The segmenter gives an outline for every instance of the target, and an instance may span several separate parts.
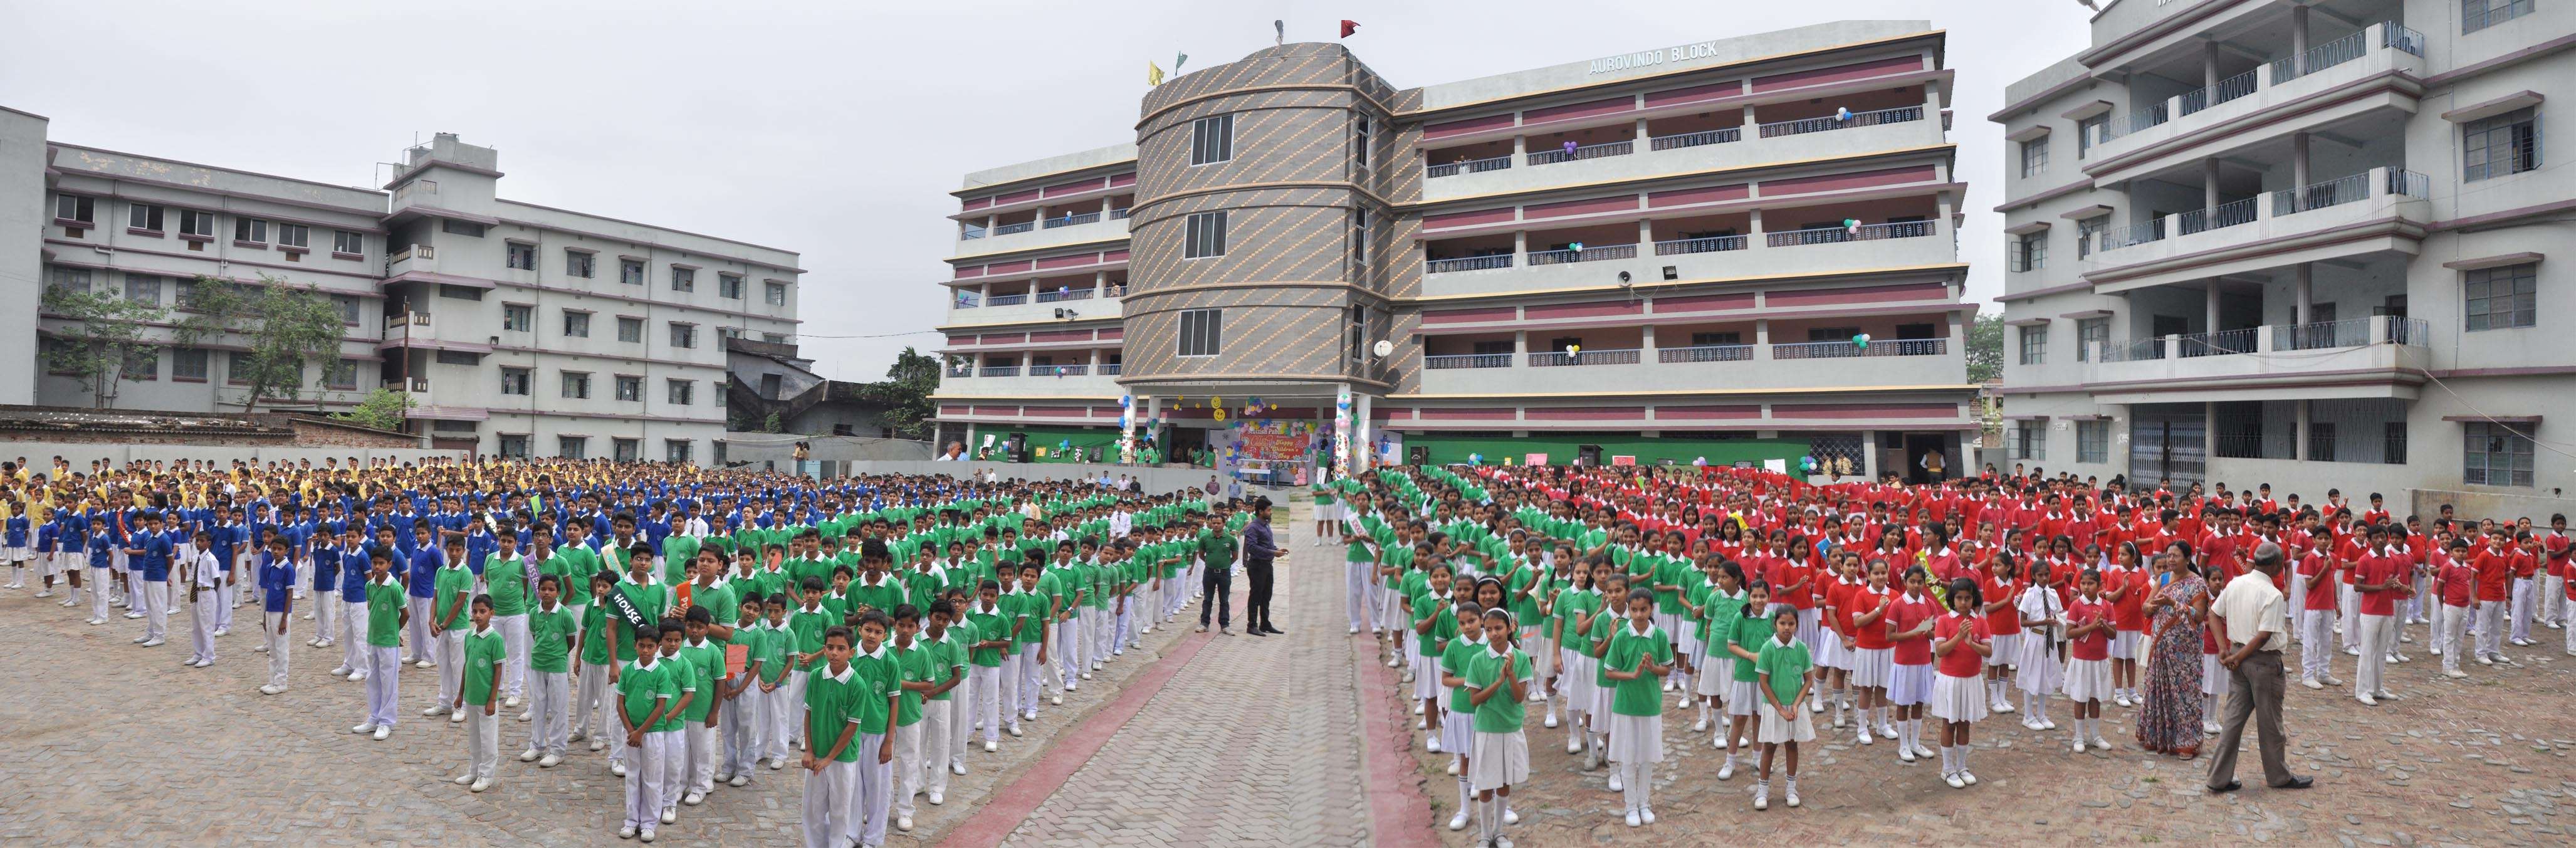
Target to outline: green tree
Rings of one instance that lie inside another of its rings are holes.
[[[859,386],[859,398],[882,406],[887,422],[899,439],[929,439],[935,426],[931,419],[936,413],[936,407],[929,397],[937,388],[941,370],[940,357],[921,353],[908,345],[897,356],[887,372],[888,380]]]
[[[254,411],[263,400],[298,401],[305,387],[307,361],[320,361],[326,372],[339,366],[339,346],[344,325],[340,310],[330,297],[313,287],[298,285],[263,274],[257,286],[234,284],[199,275],[188,290],[182,306],[192,314],[180,321],[177,335],[182,345],[192,345],[201,339],[230,334],[242,338],[248,350],[234,355],[226,379],[250,390],[243,411]]]
[[[1965,351],[1969,383],[1982,383],[1998,379],[2002,376],[2004,327],[2000,314],[1980,312],[1968,328]]]
[[[141,339],[146,322],[161,320],[167,314],[160,306],[130,300],[115,293],[49,286],[40,299],[43,314],[73,322],[54,332],[52,341],[41,346],[46,369],[51,374],[77,379],[91,394],[94,408],[104,408],[112,404],[119,375],[129,356],[155,347]]]
[[[403,431],[407,422],[406,411],[413,406],[409,394],[381,387],[372,392],[354,408],[347,412],[334,414],[330,417],[334,420],[380,430]]]

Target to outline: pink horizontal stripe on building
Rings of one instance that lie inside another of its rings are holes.
[[[1507,321],[1516,318],[1515,308],[1511,307],[1496,307],[1492,308],[1441,310],[1427,310],[1421,313],[1421,322],[1425,324],[1489,322],[1494,321]]]
[[[1008,205],[1038,199],[1042,196],[1042,189],[1032,188],[1024,191],[998,196],[994,201],[996,205]]]
[[[1644,419],[1644,407],[1631,406],[1627,407],[1532,408],[1525,412],[1525,419],[1543,421],[1614,419]]]
[[[1031,332],[1028,337],[1029,343],[1046,343],[1076,341],[1088,341],[1092,339],[1092,331],[1086,330]]]
[[[985,266],[985,273],[989,275],[1030,270],[1034,267],[1033,260],[1017,260],[1008,262],[994,263]]]
[[[1104,341],[1113,340],[1120,340],[1123,336],[1123,328],[1112,327],[1114,328],[1105,328],[1097,331],[1096,339]]]
[[[967,210],[981,209],[990,207],[993,202],[993,198],[989,196],[965,200],[962,205],[962,209]]]
[[[1396,408],[1376,407],[1371,410],[1370,419],[1381,421],[1412,417],[1412,410]]]
[[[1758,419],[1761,415],[1760,405],[1713,405],[1657,406],[1654,416],[1659,420],[1731,420]]]
[[[958,266],[955,271],[955,278],[969,278],[983,276],[986,272],[985,266],[975,265],[971,266]]]
[[[1019,407],[1015,405],[978,405],[973,408],[973,414],[979,415],[1002,416],[1015,416],[1019,414]]]
[[[971,335],[951,335],[946,337],[948,345],[955,346],[971,345],[977,343],[977,336]]]
[[[1524,207],[1523,215],[1526,220],[1633,210],[1637,208],[1637,197],[1633,194],[1619,196],[1565,201],[1542,204],[1534,204]]]
[[[940,406],[940,414],[945,415],[966,415],[971,414],[971,406],[960,404],[952,404]]]
[[[1135,171],[1111,175],[1108,179],[1108,187],[1113,188],[1123,187],[1135,184],[1136,178]]]
[[[1948,288],[1942,283],[1921,283],[1798,290],[1772,291],[1766,295],[1766,304],[1773,307],[1840,304],[1900,300],[1948,299]]]
[[[1654,208],[1734,201],[1749,198],[1749,187],[1745,184],[1717,186],[1652,192],[1648,194],[1648,206]]]
[[[980,343],[987,345],[1020,343],[1025,341],[1026,333],[1000,333],[996,334],[985,334],[981,336]]]
[[[1106,178],[1093,178],[1084,180],[1047,186],[1042,189],[1042,194],[1047,197],[1052,197],[1099,190],[1106,187]]]
[[[1028,406],[1022,408],[1022,417],[1084,417],[1087,413],[1088,407],[1081,407]]]
[[[1761,181],[1760,190],[1764,197],[1833,191],[1931,181],[1936,178],[1936,168],[1931,165],[1914,166]]]
[[[1124,262],[1129,259],[1130,251],[1126,249],[1120,249],[1104,252],[1101,256],[1101,262],[1106,263]]]
[[[1527,320],[1535,320],[1641,314],[1642,310],[1642,301],[1602,301],[1525,307],[1524,312]]]
[[[1099,264],[1098,254],[1084,253],[1066,256],[1050,257],[1036,261],[1036,268],[1042,270]]]
[[[1752,293],[1729,293],[1723,294],[1660,298],[1653,301],[1655,313],[1662,314],[1701,311],[1714,311],[1752,308],[1756,302]]]
[[[1523,113],[1524,125],[1544,122],[1589,117],[1635,110],[1635,100],[1630,95],[1572,104],[1528,110]]]
[[[1865,62],[1757,77],[1752,80],[1752,89],[1757,92],[1793,87],[1816,85],[1882,76],[1889,76],[1923,69],[1921,55],[1907,55]]]
[[[1511,408],[1447,408],[1434,407],[1419,409],[1418,416],[1424,420],[1514,420],[1515,410]]]
[[[1509,113],[1484,117],[1423,125],[1422,136],[1425,141],[1452,136],[1468,134],[1514,126],[1514,116]]]
[[[1960,414],[1958,405],[1949,403],[1893,404],[1810,404],[1796,405],[1774,404],[1773,418],[1814,419],[1907,418],[1953,418]]]
[[[1120,413],[1120,407],[1110,406],[1094,406],[1089,408],[1090,417],[1101,418],[1117,418]]]
[[[1741,93],[1743,88],[1742,81],[1728,81],[1652,92],[1644,95],[1645,106],[1651,109],[1665,106],[1731,97]]]
[[[1514,220],[1515,209],[1511,207],[1498,208],[1429,215],[1423,216],[1422,225],[1425,230],[1482,225],[1508,222]]]

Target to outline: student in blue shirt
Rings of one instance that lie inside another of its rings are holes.
[[[331,543],[337,540],[335,536],[321,535],[318,524],[304,530],[305,538],[299,558],[310,575],[311,600],[304,618],[314,621],[313,636],[307,643],[309,647],[322,648],[330,646],[333,642],[338,600],[334,595],[339,589],[339,576],[342,566],[341,556]],[[298,586],[298,598],[302,597],[303,588]]]
[[[342,664],[334,669],[332,674],[356,682],[365,680],[368,672],[368,617],[366,585],[371,565],[364,524],[360,522],[350,525],[340,536],[340,544],[316,554],[338,562],[339,580],[340,627],[322,643],[327,646],[335,639],[344,643]]]
[[[14,509],[5,523],[5,528],[0,530],[0,557],[7,560],[12,570],[12,577],[6,588],[15,589],[24,588],[24,572],[30,556],[29,545],[30,523],[22,508]],[[49,597],[51,593],[49,585],[35,597]]]
[[[29,556],[42,582],[42,588],[36,597],[49,597],[54,587],[54,576],[57,571],[55,551],[56,537],[59,531],[58,522],[50,518],[35,527]],[[65,601],[63,606],[69,606],[77,602],[78,593],[74,590],[72,599]],[[17,521],[28,521],[27,517],[22,516],[11,519]]]
[[[257,579],[262,599],[262,645],[253,650],[269,654],[269,680],[259,689],[263,694],[274,695],[287,689],[289,647],[286,633],[292,609],[296,570],[291,550],[284,538],[272,534],[266,550],[262,555]]]
[[[110,600],[113,593],[110,577],[114,563],[113,544],[108,533],[86,533],[85,550],[89,577],[91,616],[87,623],[92,626],[106,624]]]
[[[407,588],[407,606],[410,612],[409,638],[405,643],[412,655],[404,660],[422,669],[436,668],[436,658],[427,647],[433,643],[430,625],[432,599],[435,594],[436,573],[447,561],[441,546],[434,539],[435,528],[428,522],[417,522],[412,525],[414,549],[408,556],[407,566],[410,576]]]
[[[215,619],[213,633],[217,637],[227,636],[232,625],[231,610],[240,603],[234,569],[237,548],[246,546],[247,540],[240,537],[241,528],[238,508],[230,515],[217,514],[218,521],[212,521],[205,531],[207,535],[206,550],[213,555],[220,573],[220,582],[213,599]]]
[[[141,513],[142,532],[132,539],[125,551],[129,558],[134,575],[142,581],[136,598],[144,606],[145,630],[134,642],[145,647],[156,647],[165,643],[171,597],[168,584],[171,564],[172,545],[161,529],[163,518],[158,512]]]

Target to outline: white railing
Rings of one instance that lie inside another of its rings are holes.
[[[986,302],[987,306],[997,306],[1016,305],[1029,302],[1029,295],[1025,293],[1014,294],[994,295],[987,298]]]
[[[1662,348],[1658,350],[1658,361],[1662,363],[1692,363],[1734,361],[1748,361],[1753,359],[1753,346],[1748,344],[1721,344],[1682,347]]]
[[[1030,376],[1040,377],[1053,376],[1057,377],[1074,376],[1083,376],[1089,373],[1088,363],[1082,364],[1044,365],[1030,365]]]
[[[1766,246],[1778,247],[1901,238],[1925,237],[1933,234],[1933,221],[1914,221],[1863,225],[1853,228],[1833,227],[1766,233]]]
[[[1096,370],[1098,374],[1106,376],[1115,376],[1121,374],[1123,370],[1123,363],[1108,363],[1097,366]]]
[[[2273,192],[2273,216],[2278,217],[2368,199],[2369,193],[2368,172],[2364,172],[2298,187]]]
[[[2429,176],[2409,170],[2391,168],[2387,172],[2385,190],[2388,194],[2424,199],[2429,198]]]
[[[1132,208],[1118,208],[1108,211],[1108,218],[1111,220],[1123,220],[1129,218],[1132,213]]]
[[[1426,273],[1440,273],[1505,268],[1512,267],[1514,258],[1512,254],[1495,254],[1495,255],[1440,259],[1434,259],[1427,262]]]
[[[961,228],[960,240],[972,240],[984,238],[987,233],[985,227],[978,225],[968,225]]]
[[[1040,291],[1035,298],[1036,302],[1054,302],[1089,299],[1095,296],[1095,290],[1091,288]]]
[[[1527,354],[1529,365],[1533,367],[1556,367],[1594,365],[1637,364],[1640,360],[1640,349],[1613,349],[1609,350],[1585,350],[1577,352],[1531,352]]]
[[[1472,368],[1505,368],[1510,367],[1513,355],[1505,354],[1430,355],[1424,357],[1424,368],[1430,370],[1438,370]]]
[[[1851,341],[1824,341],[1801,343],[1781,343],[1771,345],[1774,360],[1940,355],[1946,353],[1947,339],[1908,339],[1904,340],[1875,340],[1865,346]]]
[[[1654,242],[1656,255],[1673,255],[1740,250],[1747,249],[1750,239],[1742,234],[1660,241]]]
[[[1741,139],[1741,127],[1730,127],[1720,129],[1664,136],[1652,137],[1650,144],[1650,150],[1665,150],[1735,142]]]
[[[991,229],[991,234],[997,236],[1032,231],[1036,226],[1036,221],[1031,221],[997,226]]]
[[[1442,164],[1426,165],[1425,172],[1426,179],[1451,176],[1463,173],[1477,173],[1511,168],[1513,158],[1508,155],[1495,157],[1461,161]]]
[[[1094,211],[1088,213],[1072,214],[1059,217],[1046,219],[1045,228],[1053,228],[1098,222],[1101,218],[1101,212]]]
[[[1633,258],[1637,255],[1636,244],[1627,244],[1539,251],[1530,251],[1528,262],[1531,266]]]
[[[2099,235],[2099,251],[2105,251],[2162,240],[2166,236],[2164,218],[2156,217],[2124,227],[2104,229]]]
[[[1009,365],[1005,366],[984,366],[979,371],[979,376],[986,377],[1010,377],[1017,376],[1020,372],[1020,367],[1016,365]]]
[[[1923,117],[1923,106],[1906,106],[1865,112],[1850,113],[1849,117],[1829,116],[1759,124],[1758,137],[1768,138],[1919,120]]]
[[[1629,155],[1633,150],[1633,141],[1622,140],[1591,145],[1576,146],[1572,148],[1531,152],[1526,154],[1527,164],[1538,165],[1614,156]]]

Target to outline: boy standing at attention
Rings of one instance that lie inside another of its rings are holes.
[[[520,757],[521,762],[536,761],[541,769],[558,765],[566,748],[571,713],[569,673],[572,647],[579,624],[570,610],[560,602],[560,579],[551,574],[540,577],[537,589],[538,606],[528,617],[530,637],[527,690],[530,701],[528,715],[532,720],[527,748]]]
[[[450,709],[467,717],[468,770],[453,781],[477,793],[487,790],[495,779],[499,739],[495,698],[506,653],[506,642],[492,626],[494,607],[488,594],[474,597],[471,603],[472,630],[462,636],[459,657],[464,683]]]
[[[826,664],[814,672],[804,687],[805,735],[815,742],[800,761],[806,773],[802,802],[803,844],[808,848],[846,848],[854,822],[851,815],[858,752],[852,742],[857,733],[859,676],[850,664],[853,637],[848,627],[834,626],[825,631],[821,653]]]
[[[726,663],[724,646],[707,638],[713,617],[704,606],[693,606],[687,612],[684,627],[687,637],[676,655],[690,668],[696,689],[683,713],[683,737],[685,749],[685,794],[681,803],[693,806],[700,804],[712,789],[717,762],[722,753],[715,728],[723,716],[723,691]],[[710,561],[702,564],[702,573],[712,573],[714,564]]]
[[[378,547],[370,553],[369,576],[365,585],[367,660],[362,672],[367,683],[367,718],[351,730],[354,734],[370,734],[377,741],[387,739],[394,724],[399,672],[402,662],[399,654],[402,629],[408,624],[409,611],[406,591],[390,573],[393,554],[388,548]]]
[[[859,757],[852,794],[855,814],[848,836],[864,848],[880,848],[884,842],[890,805],[894,734],[902,691],[902,675],[897,658],[884,642],[892,620],[884,613],[873,610],[861,616],[858,626],[860,645],[850,664],[855,672],[855,727],[859,734],[854,743]]]
[[[638,627],[631,648],[636,659],[624,665],[618,674],[617,710],[624,736],[621,741],[631,764],[624,770],[626,810],[618,837],[652,841],[659,818],[662,766],[666,741],[651,729],[665,719],[679,691],[660,658],[660,629]]]
[[[464,721],[464,715],[451,706],[461,690],[462,670],[459,664],[462,658],[463,625],[471,623],[467,616],[475,578],[464,561],[462,540],[451,540],[446,544],[447,556],[434,574],[431,632],[434,647],[427,655],[440,669],[438,699],[422,715],[432,717],[447,713],[451,723]]]
[[[273,695],[286,691],[289,649],[286,633],[290,619],[296,567],[286,539],[272,536],[258,574],[263,610],[263,649],[269,656],[269,681],[259,689],[264,694]]]

